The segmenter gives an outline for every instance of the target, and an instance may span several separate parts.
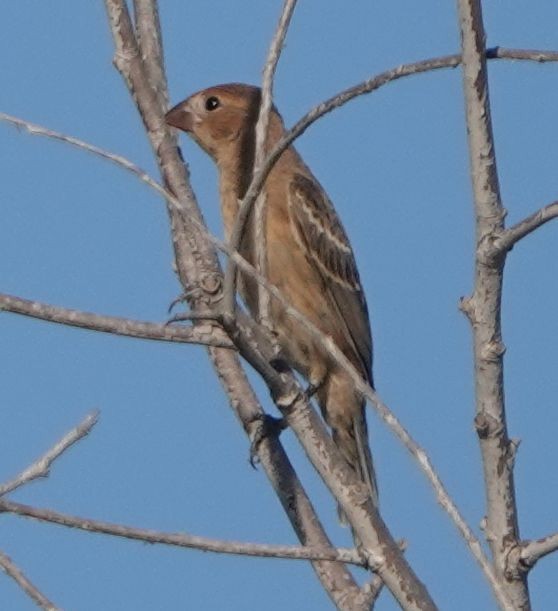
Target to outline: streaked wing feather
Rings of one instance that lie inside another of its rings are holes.
[[[289,215],[300,245],[306,250],[307,255],[316,265],[324,279],[331,302],[343,324],[345,337],[354,350],[354,355],[366,378],[371,384],[372,345],[366,301],[360,284],[360,280],[353,252],[344,229],[328,197],[316,181],[301,174],[295,174],[289,186]]]

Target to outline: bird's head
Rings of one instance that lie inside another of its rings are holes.
[[[240,149],[253,146],[254,138],[254,128],[258,117],[261,95],[260,88],[248,85],[234,83],[214,86],[195,93],[171,109],[165,116],[167,124],[189,134],[218,164],[232,155],[238,155]]]

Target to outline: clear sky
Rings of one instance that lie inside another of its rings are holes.
[[[472,213],[460,73],[458,69],[404,79],[327,116],[300,139],[298,148],[335,203],[353,243],[370,307],[375,347],[375,377],[380,393],[430,456],[467,519],[478,533],[484,509],[481,467],[475,433],[470,328],[456,305],[472,288]],[[245,541],[296,543],[296,539],[263,473],[249,467],[247,442],[200,347],[162,344],[91,333],[2,313],[0,317],[0,403],[2,411],[0,482],[20,471],[93,408],[102,410],[96,431],[57,462],[49,479],[19,491],[13,499],[74,514],[140,526]],[[147,320],[164,321],[167,305],[181,290],[172,272],[167,220],[163,202],[136,179],[116,167],[56,143],[34,138],[0,125],[0,291],[69,307]],[[248,559],[152,546],[1,516],[0,546],[64,610],[322,610],[330,605],[309,567],[302,562]],[[20,2],[4,3],[0,25],[0,109],[86,140],[129,158],[156,176],[156,168],[135,109],[111,61],[113,49],[102,2]],[[503,309],[509,432],[523,441],[517,457],[516,478],[522,537],[540,537],[558,530],[557,432],[558,224],[543,227],[515,248],[507,263]],[[276,78],[276,103],[289,125],[326,96],[397,64],[458,51],[457,13],[453,2],[300,0]],[[369,415],[385,519],[396,537],[408,540],[407,556],[441,607],[455,611],[495,609],[489,587],[416,466],[374,415]],[[281,3],[257,0],[163,1],[161,14],[172,103],[207,85],[232,81],[257,83]],[[512,223],[558,197],[556,145],[557,66],[498,61],[490,64],[492,108],[503,199]],[[488,45],[556,49],[557,3],[553,0],[484,3]],[[201,151],[184,139],[183,152],[190,165],[193,184],[211,229],[221,236],[215,169]],[[288,431],[282,437],[337,544],[349,544],[349,533],[337,526],[335,508]],[[533,569],[530,585],[535,610],[556,608],[558,559],[555,554]],[[16,611],[36,608],[10,579],[0,575],[0,607]],[[385,593],[376,608],[389,611],[396,606]],[[261,399],[272,409],[265,391]]]

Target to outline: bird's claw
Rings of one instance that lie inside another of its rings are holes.
[[[257,417],[255,430],[251,440],[250,448],[249,461],[251,466],[256,470],[259,460],[258,453],[260,445],[264,440],[270,437],[278,437],[283,430],[288,426],[284,418],[277,418],[264,413],[263,415]]]
[[[169,315],[175,307],[179,304],[185,303],[191,306],[195,303],[199,301],[203,295],[203,290],[199,287],[193,286],[177,296],[176,298],[172,300],[168,308]]]
[[[186,302],[188,298],[188,296],[186,293],[182,293],[172,300],[168,307],[167,312],[170,315],[175,307],[179,304]]]
[[[180,322],[206,320],[218,322],[222,317],[222,313],[220,309],[213,309],[215,310],[210,310],[191,312],[180,313],[173,316],[165,322],[165,326]]]

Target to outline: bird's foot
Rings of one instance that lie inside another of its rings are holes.
[[[168,308],[168,313],[171,314],[173,309],[179,304],[185,303],[194,309],[201,309],[202,305],[212,308],[222,300],[222,275],[210,271],[202,274],[198,282],[185,287],[184,292],[177,296],[170,304]]]
[[[167,313],[170,315],[175,307],[180,304],[188,302],[190,296],[187,291],[179,295],[174,299],[172,300],[167,309]]]
[[[259,459],[258,454],[261,443],[266,439],[270,437],[278,437],[284,429],[288,426],[284,418],[277,418],[267,414],[263,414],[256,417],[254,431],[251,439],[249,459],[250,465],[255,469]]]
[[[221,306],[190,312],[185,312],[177,314],[168,319],[165,324],[170,325],[176,323],[188,321],[197,321],[201,320],[219,322],[222,320],[223,313]]]

